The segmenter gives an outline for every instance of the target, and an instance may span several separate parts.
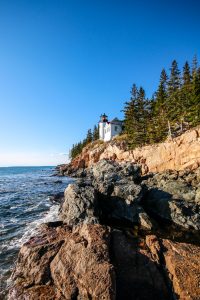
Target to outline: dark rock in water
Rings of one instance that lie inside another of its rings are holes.
[[[46,230],[46,228],[55,228],[59,227],[63,225],[63,222],[61,221],[54,221],[46,223],[45,223],[40,226]]]
[[[56,184],[61,184],[62,182],[62,180],[57,180],[53,182]]]
[[[59,203],[59,204],[63,202],[64,198],[64,192],[60,192],[54,195],[49,196],[50,201],[54,202]]]

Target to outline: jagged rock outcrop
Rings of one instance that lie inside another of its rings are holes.
[[[39,235],[31,239],[21,248],[16,266],[12,276],[14,284],[9,293],[9,300],[52,299],[58,300],[115,299],[127,299],[152,300],[156,299],[171,300],[177,299],[186,300],[196,300],[200,298],[200,288],[199,284],[200,274],[199,210],[198,191],[200,184],[199,169],[193,172],[189,171],[169,171],[158,174],[151,174],[142,177],[140,167],[129,162],[120,164],[115,161],[104,159],[84,170],[84,177],[78,179],[66,188],[59,212],[60,221],[43,225]]]
[[[142,211],[139,203],[143,196],[144,192],[140,185],[133,182],[140,177],[140,167],[129,164],[124,164],[120,165],[111,161],[103,160],[87,170],[88,180],[81,180],[68,186],[65,192],[65,199],[60,209],[60,216],[63,221],[69,225],[75,225],[80,222],[87,223],[97,223],[98,219],[107,224],[111,222],[120,223],[132,223],[130,224],[138,223],[139,215]]]
[[[200,168],[193,172],[188,170],[182,171],[166,171],[160,174],[156,174],[144,182],[148,188],[146,196],[142,203],[149,213],[150,212],[167,221],[170,221],[187,229],[200,230],[200,211],[198,190],[200,186],[200,178],[199,174]]]
[[[77,157],[68,165],[61,165],[59,173],[68,175],[73,174],[74,171],[79,170],[80,175],[84,175],[84,169],[95,164],[100,160],[105,159],[109,159],[121,162],[132,162],[141,165],[142,173],[146,174],[150,172],[161,172],[167,170],[183,170],[187,168],[194,170],[200,166],[200,126],[197,127],[186,132],[172,140],[168,140],[162,143],[146,146],[129,151],[126,142],[115,139],[108,143],[103,143],[97,142],[84,148],[81,154]]]
[[[79,223],[98,223],[98,213],[97,192],[92,186],[73,183],[75,184],[69,184],[65,191],[65,198],[60,208],[60,217],[66,224],[71,225],[76,225]]]
[[[13,278],[16,281],[14,287],[10,290],[9,299],[60,299],[115,299],[115,275],[113,266],[110,262],[109,253],[109,242],[110,234],[107,228],[98,224],[94,225],[83,225],[73,230],[65,225],[61,225],[54,228],[49,223],[43,230],[42,234],[32,239],[21,248]]]

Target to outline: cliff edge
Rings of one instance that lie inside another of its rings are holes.
[[[140,165],[142,169],[142,174],[146,174],[150,172],[161,172],[167,170],[183,170],[187,168],[191,170],[197,169],[200,164],[200,125],[199,127],[194,128],[171,140],[166,140],[165,142],[152,145],[149,145],[132,150],[128,150],[127,143],[125,140],[116,138],[109,142],[105,143],[98,141],[90,144],[83,149],[82,153],[75,158],[69,165],[62,165],[60,168],[60,175],[68,175],[78,169],[90,167],[102,159],[111,159],[120,162],[132,162]]]

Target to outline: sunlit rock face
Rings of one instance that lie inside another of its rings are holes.
[[[83,150],[82,153],[73,160],[71,164],[62,166],[60,170],[61,174],[67,174],[65,175],[73,174],[73,171],[77,171],[92,165],[103,159],[111,159],[120,162],[132,162],[141,165],[142,174],[146,174],[150,172],[161,172],[167,170],[182,170],[186,169],[194,170],[200,166],[200,126],[184,133],[180,136],[175,138],[172,140],[168,140],[162,143],[146,146],[129,151],[127,148],[127,143],[124,141],[112,140],[111,142],[102,144],[103,143],[86,146]]]

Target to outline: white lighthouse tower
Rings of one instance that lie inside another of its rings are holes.
[[[105,114],[104,112],[104,114],[100,116],[99,127],[99,138],[100,140],[104,140],[105,134],[105,127],[108,121],[107,117],[108,118]]]

